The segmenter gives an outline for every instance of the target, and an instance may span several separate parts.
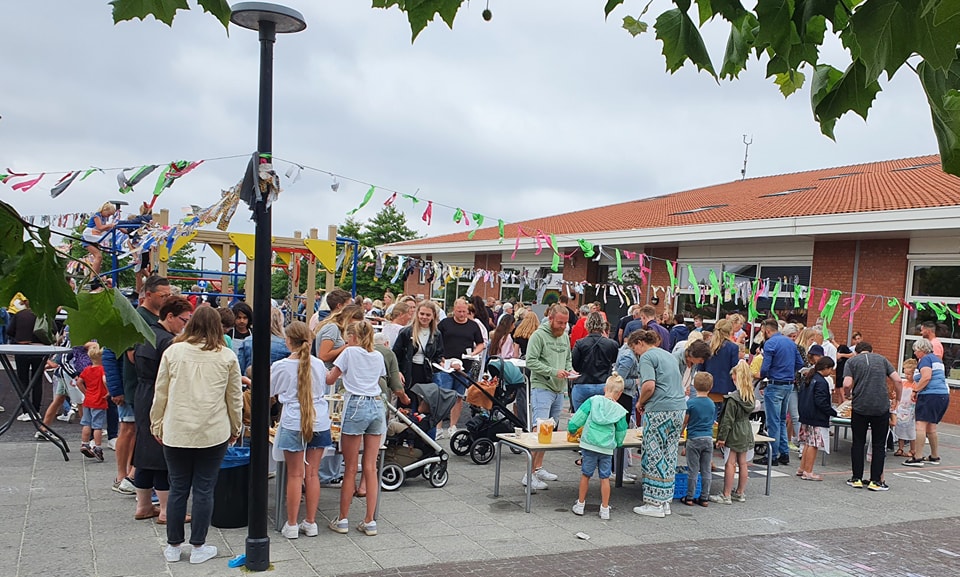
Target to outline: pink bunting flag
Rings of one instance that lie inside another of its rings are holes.
[[[643,253],[640,253],[638,259],[639,257],[639,262],[641,281],[643,283],[650,283],[649,279],[653,278],[650,276],[652,272],[647,262],[649,257]]]
[[[516,238],[514,251],[511,255],[511,260],[514,260],[517,252],[519,248],[520,240],[521,235],[526,236],[522,228],[518,224],[517,229],[517,234]]]
[[[631,260],[635,257],[637,253],[632,251],[622,250],[623,255],[628,259],[626,260]]]
[[[23,192],[27,192],[28,191],[40,182],[40,181],[45,175],[45,173],[41,173],[39,176],[33,179],[23,181],[13,185],[10,187],[14,190],[19,190]]]
[[[828,294],[829,294],[827,289],[822,289],[822,293],[818,309],[818,312],[822,312],[825,307],[827,303]]]
[[[859,309],[865,300],[866,296],[861,294],[845,298],[843,304],[851,308],[844,314],[842,318],[850,319]],[[854,298],[859,296],[859,297],[854,305]]]
[[[384,206],[391,206],[395,202],[397,197],[397,193],[395,192],[384,202]]]
[[[27,176],[28,173],[18,173],[7,168],[5,174],[0,175],[0,183],[6,184],[11,178]]]
[[[422,215],[422,220],[427,223],[428,227],[431,223],[432,219],[432,207],[433,209],[432,201],[429,201],[427,206],[425,210]]]

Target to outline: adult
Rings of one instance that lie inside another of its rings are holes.
[[[163,554],[167,562],[180,561],[188,497],[192,491],[191,563],[201,563],[217,556],[217,547],[205,543],[213,512],[213,492],[227,445],[239,439],[242,425],[242,394],[239,367],[235,353],[225,346],[219,314],[211,307],[200,307],[191,318],[184,330],[164,352],[157,376],[154,402],[150,412],[151,432],[162,445],[170,480],[170,491],[167,506],[167,546]]]
[[[286,357],[271,364],[270,377],[270,396],[276,396],[283,407],[276,437],[276,450],[282,451],[287,474],[286,493],[286,521],[281,531],[284,538],[295,539],[302,533],[309,537],[318,535],[316,516],[320,497],[319,464],[325,448],[331,445],[329,406],[324,398],[327,372],[323,362],[311,355],[314,336],[304,322],[294,321],[285,330],[286,348],[292,352]],[[306,506],[305,520],[298,524],[298,516],[302,495]]]
[[[515,321],[513,315],[509,313],[503,313],[500,317],[496,328],[490,338],[488,350],[491,357],[495,356],[505,359],[511,359],[520,357],[519,347],[514,341],[512,337],[512,333],[515,327]]]
[[[846,398],[852,399],[851,427],[852,433],[851,462],[853,475],[846,483],[852,487],[863,488],[863,479],[866,437],[868,428],[871,433],[872,444],[871,475],[868,489],[875,491],[887,491],[888,487],[883,480],[886,440],[889,429],[890,405],[888,393],[888,380],[892,383],[898,400],[901,396],[902,388],[900,375],[886,358],[873,352],[872,346],[867,341],[861,341],[856,348],[857,355],[846,362],[843,387]]]
[[[569,296],[565,294],[561,294],[559,298],[559,304],[567,309],[568,315],[568,330],[572,331],[573,327],[578,320],[578,316],[576,310],[570,306],[571,300]]]
[[[385,291],[383,296],[382,301],[383,312],[385,317],[393,312],[394,307],[396,303],[395,300],[395,295],[389,291]]]
[[[598,312],[591,312],[587,317],[585,325],[589,335],[577,341],[572,352],[572,368],[581,374],[573,383],[570,398],[574,413],[586,399],[598,394],[604,394],[605,383],[611,374],[613,368],[617,361],[619,347],[614,340],[604,336],[603,332],[606,322]]]
[[[686,340],[691,332],[685,323],[684,315],[678,312],[673,318],[674,323],[669,332],[671,342],[674,346],[679,342]]]
[[[657,315],[656,310],[653,306],[648,304],[641,307],[637,318],[626,325],[625,330],[625,340],[634,331],[642,329],[649,330],[656,332],[660,339],[659,347],[668,352],[672,351],[671,341],[669,333],[666,329],[658,324],[656,320]]]
[[[396,341],[399,333],[402,329],[409,324],[413,316],[413,308],[405,302],[398,302],[393,305],[391,313],[388,314],[389,318],[389,322],[384,323],[381,332],[387,339],[388,347],[392,347]]]
[[[472,302],[477,310],[477,318],[483,320],[479,309],[484,309],[486,316],[485,327],[489,332],[496,328],[498,319],[496,311],[496,299],[491,296],[487,297],[485,301],[477,295],[472,296]]]
[[[284,332],[284,317],[282,311],[276,307],[271,307],[270,314],[270,361],[271,365],[275,362],[289,356],[292,352],[288,349],[287,342],[287,338]],[[245,374],[248,368],[252,365],[253,349],[253,338],[252,336],[243,340],[237,352],[238,360],[240,366],[241,374]]]
[[[326,382],[332,384],[342,377],[342,384],[346,394],[340,443],[345,465],[345,480],[350,480],[341,487],[338,516],[328,524],[331,530],[344,534],[349,532],[348,514],[352,500],[357,492],[355,482],[357,474],[361,443],[363,450],[362,484],[366,487],[366,509],[364,518],[356,528],[370,537],[377,534],[377,524],[374,518],[379,484],[376,465],[382,436],[386,431],[385,407],[380,392],[379,379],[387,373],[382,355],[373,348],[373,328],[367,320],[349,324],[344,331],[347,346],[334,362],[334,366],[327,375]]]
[[[535,426],[538,420],[551,419],[558,424],[563,402],[563,395],[567,388],[567,379],[572,369],[572,358],[569,343],[570,337],[566,334],[569,314],[565,306],[556,304],[550,306],[547,313],[547,318],[531,336],[527,351],[526,366],[530,374],[532,420],[531,426]],[[525,487],[529,481],[532,490],[543,490],[548,488],[546,481],[554,481],[559,477],[543,468],[544,451],[534,451],[532,455],[533,476],[530,480],[525,474],[521,482]]]
[[[591,305],[582,305],[580,308],[580,315],[578,319],[570,329],[570,342],[571,350],[578,340],[586,336],[588,332],[586,329],[586,320],[591,311]]]
[[[682,379],[682,384],[685,396],[689,396],[692,392],[694,378],[699,371],[704,370],[705,363],[712,357],[711,346],[699,339],[690,341],[683,350],[673,353],[678,363],[678,370],[680,371]]]
[[[536,315],[532,311],[527,311],[521,318],[513,332],[513,341],[518,346],[521,357],[526,357],[529,340],[532,335],[539,327],[539,322]]]
[[[619,320],[617,328],[617,340],[620,345],[624,345],[624,340],[627,335],[624,332],[627,324],[638,316],[640,305],[631,305],[628,309],[627,315],[624,316]]]
[[[137,433],[135,405],[140,379],[136,366],[135,349],[131,348],[121,355],[119,361],[119,370],[115,370],[117,362],[104,361],[106,382],[111,401],[117,408],[119,425],[115,445],[117,465],[117,474],[114,483],[117,492],[130,493],[119,489],[135,488],[136,473],[132,458],[135,449]],[[173,295],[172,288],[168,279],[159,275],[152,275],[144,281],[141,303],[136,310],[148,326],[155,329],[159,322],[162,308]],[[142,425],[149,435],[149,420]],[[114,353],[109,352],[106,358],[112,357]],[[149,414],[149,403],[145,408]],[[125,477],[129,482],[124,483]]]
[[[942,419],[949,405],[950,395],[945,376],[945,367],[941,357],[934,352],[934,345],[925,337],[915,341],[913,345],[914,354],[918,359],[917,367],[920,372],[920,378],[913,389],[912,398],[915,404],[916,444],[919,452],[902,464],[920,468],[927,462],[934,464],[940,464],[937,425]],[[926,440],[929,440],[931,454],[927,457],[922,457]]]
[[[768,434],[776,440],[771,446],[770,454],[753,461],[758,464],[782,465],[789,465],[789,451],[786,421],[790,397],[793,392],[796,374],[803,366],[803,360],[795,343],[780,332],[778,322],[773,319],[765,319],[760,327],[765,339],[763,347],[763,359],[760,371],[760,377],[767,380],[764,395],[765,416]]]
[[[173,342],[175,336],[182,332],[191,317],[193,308],[188,299],[181,296],[167,299],[159,311],[160,320],[151,326],[155,337],[155,346],[148,341],[136,346],[134,350],[134,364],[137,380],[132,405],[135,418],[135,441],[131,446],[134,471],[132,483],[137,495],[135,519],[145,519],[157,517],[157,524],[166,524],[168,493],[170,488],[167,465],[162,447],[151,433],[150,413],[155,396],[155,388],[162,355]],[[157,494],[158,506],[154,508],[151,501],[151,494],[154,490]],[[118,443],[117,460],[120,466],[121,449]],[[121,421],[121,429],[129,423]],[[118,406],[129,405],[125,403]]]
[[[437,328],[437,306],[431,301],[422,301],[416,308],[416,313],[411,319],[409,325],[400,330],[392,349],[397,359],[406,395],[414,399],[411,407],[414,411],[419,405],[419,401],[412,392],[413,384],[434,382],[434,372],[433,363],[442,363],[444,352],[443,338]]]
[[[235,316],[234,326],[228,334],[232,340],[232,350],[237,353],[244,340],[252,336],[252,328],[253,310],[247,303],[240,301],[233,305],[232,309]]]
[[[484,338],[479,325],[469,318],[469,305],[464,299],[458,299],[453,305],[453,316],[445,318],[438,323],[438,328],[443,340],[443,353],[445,358],[460,361],[462,365],[463,370],[469,373],[472,369],[474,361],[470,359],[461,359],[462,355],[475,357],[480,355],[485,347]],[[466,377],[444,372],[440,372],[435,375],[438,386],[444,389],[457,391],[458,398],[450,414],[450,427],[447,434],[451,436],[456,432],[456,426],[462,411],[463,399],[466,392]]]
[[[937,357],[941,359],[943,358],[944,350],[943,346],[936,334],[936,323],[933,321],[926,321],[922,323],[920,332],[922,338],[928,340],[932,348],[932,353]]]
[[[739,346],[731,340],[733,333],[734,325],[731,320],[721,319],[715,324],[714,335],[709,345],[710,355],[703,365],[703,370],[710,373],[713,378],[713,386],[709,394],[710,399],[716,404],[718,413],[723,402],[724,396],[736,390],[731,375],[731,371],[739,361]]]
[[[639,515],[661,518],[670,513],[670,502],[673,497],[680,436],[686,409],[686,402],[682,385],[682,379],[675,357],[657,346],[657,334],[649,330],[641,330],[630,333],[627,343],[639,358],[640,391],[636,409],[642,415],[644,436],[641,462],[644,504],[632,510]]]
[[[39,344],[39,340],[34,335],[37,317],[30,308],[29,300],[25,298],[21,300],[23,308],[14,314],[6,328],[6,332],[11,343],[24,345]],[[15,355],[17,377],[25,387],[30,385],[32,376],[42,369],[44,364],[42,355]],[[31,391],[31,401],[35,410],[39,413],[43,395],[43,385],[42,380],[34,385]],[[25,410],[21,416],[20,420],[30,420]]]

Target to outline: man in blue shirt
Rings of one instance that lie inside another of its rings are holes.
[[[660,336],[661,341],[660,348],[668,352],[672,352],[672,344],[670,335],[667,330],[656,322],[657,311],[653,306],[648,304],[640,308],[638,316],[633,320],[627,323],[623,332],[623,340],[626,341],[629,334],[636,330],[643,329],[654,331]]]
[[[766,465],[769,458],[772,465],[789,465],[789,452],[786,422],[790,395],[793,390],[796,373],[803,367],[803,360],[794,341],[780,333],[777,321],[773,319],[767,319],[760,325],[765,338],[763,349],[763,360],[760,371],[760,377],[768,381],[764,394],[764,400],[767,430],[768,435],[776,439],[768,456],[753,461],[758,464]]]

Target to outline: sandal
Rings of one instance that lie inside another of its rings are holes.
[[[708,507],[709,505],[709,500],[707,497],[701,496],[695,500],[696,504],[702,507]]]
[[[692,506],[696,503],[693,497],[685,496],[680,499],[681,503],[682,503],[688,506]]]
[[[796,476],[801,477],[803,477],[804,473],[805,472],[801,469],[798,469],[796,473]]]
[[[184,521],[185,525],[187,523],[191,523],[192,519],[192,518],[190,514],[186,514]],[[166,525],[168,521],[164,520],[166,519],[162,520],[158,517],[156,521],[156,524],[161,525]]]
[[[134,515],[135,520],[145,520],[155,518],[159,516],[160,512],[159,506],[154,505],[149,513],[138,513]]]
[[[356,489],[354,493],[354,497],[359,498],[366,498],[366,493],[364,492],[362,493],[358,490],[360,489]]]
[[[814,474],[806,474],[806,473],[800,477],[802,478],[800,479],[807,481],[823,481],[824,479],[822,475]]]
[[[902,449],[897,449],[893,455],[893,456],[898,457],[902,457],[906,456]]]
[[[579,467],[582,467],[582,458],[579,458],[575,460],[575,465]]]

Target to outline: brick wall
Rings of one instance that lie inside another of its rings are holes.
[[[419,295],[423,295],[425,299],[429,299],[431,295],[431,285],[426,283],[421,284],[419,271],[415,271],[410,274],[404,282],[403,293],[405,295],[411,295],[415,296]],[[428,254],[427,259],[432,258]],[[436,278],[434,282],[437,282]]]
[[[583,282],[596,283],[600,281],[599,274],[599,267],[598,263],[591,259],[587,259],[578,251],[572,258],[563,260],[563,280],[569,282],[578,283]],[[571,290],[571,294],[575,302],[570,304],[576,309],[579,306],[584,303],[584,295],[579,295]],[[593,291],[585,291],[585,296],[594,297]]]
[[[659,247],[648,249],[647,254],[653,258],[650,265],[651,271],[651,280],[650,285],[655,286],[670,287],[670,279],[663,259],[667,259],[675,262],[678,257],[678,247]],[[662,292],[657,295],[659,298],[659,302],[656,307],[658,313],[663,311],[666,303],[665,294]],[[641,299],[641,304],[646,304],[651,301],[654,295],[654,291],[648,290],[645,299]]]
[[[502,255],[499,253],[479,253],[475,254],[474,263],[474,268],[497,272],[501,271],[501,261]],[[500,299],[500,280],[499,275],[495,275],[492,288],[489,282],[479,281],[475,288],[474,294],[484,298],[491,296],[496,299]]]

